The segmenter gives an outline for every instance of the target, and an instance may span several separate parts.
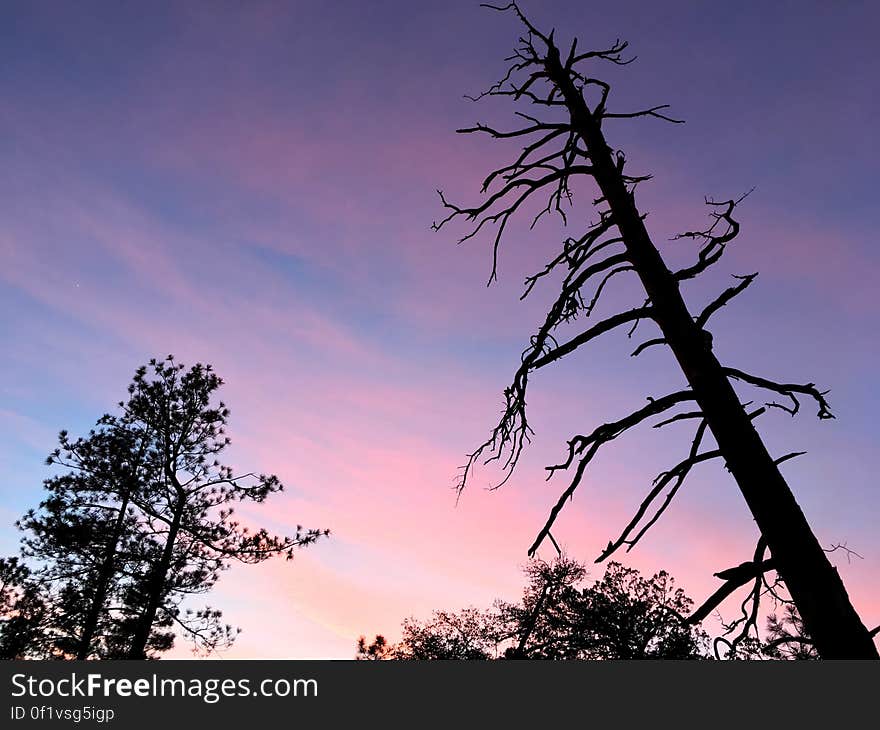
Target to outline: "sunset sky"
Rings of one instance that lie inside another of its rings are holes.
[[[358,634],[396,634],[402,618],[518,597],[527,549],[566,482],[563,474],[545,483],[543,466],[560,461],[567,440],[682,385],[683,378],[666,350],[628,358],[637,340],[615,333],[533,378],[528,405],[536,434],[513,479],[496,492],[497,472],[481,470],[456,505],[453,483],[458,468],[497,420],[505,388],[557,285],[545,285],[521,303],[522,280],[554,255],[564,234],[557,222],[514,228],[501,251],[498,283],[487,287],[492,251],[484,238],[456,246],[461,229],[430,230],[443,214],[435,189],[460,202],[476,201],[484,174],[509,161],[511,147],[453,133],[479,120],[513,126],[513,106],[465,101],[500,77],[520,30],[513,17],[478,8],[477,2],[312,2],[99,3],[7,2],[0,13],[0,323],[0,555],[17,551],[16,518],[40,501],[45,459],[62,427],[80,435],[121,398],[136,367],[156,355],[212,363],[226,381],[223,397],[231,409],[229,462],[280,476],[287,491],[247,511],[246,519],[283,533],[297,524],[331,529],[331,537],[285,561],[233,568],[206,599],[244,630],[227,657],[352,657]],[[880,11],[874,3],[524,2],[537,25],[597,47],[625,37],[638,60],[625,68],[595,69],[614,83],[610,106],[622,111],[668,102],[683,126],[648,120],[608,123],[610,144],[625,148],[633,170],[654,174],[637,198],[660,250],[677,260],[694,256],[693,244],[669,238],[705,225],[704,194],[725,200],[756,188],[741,208],[742,233],[716,269],[685,291],[696,311],[731,282],[730,274],[761,273],[752,288],[713,320],[715,350],[722,362],[769,377],[829,388],[834,421],[819,421],[810,402],[795,419],[777,410],[757,422],[773,454],[809,450],[782,468],[823,545],[845,543],[862,557],[832,556],[866,625],[880,625],[880,498],[877,481],[880,252],[876,238],[880,58],[875,37]],[[667,569],[697,602],[719,585],[712,573],[751,558],[758,533],[733,480],[715,462],[698,467],[667,514],[623,561],[646,572]],[[590,563],[628,520],[655,475],[685,457],[693,426],[632,432],[602,452],[553,532],[572,556]],[[637,291],[624,285],[610,290],[604,311],[641,304]],[[571,233],[596,215],[583,195],[570,221]],[[172,655],[190,655],[182,641]]]

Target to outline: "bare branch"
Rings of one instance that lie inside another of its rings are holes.
[[[654,485],[637,510],[634,516],[616,541],[610,541],[605,549],[594,562],[600,563],[610,556],[625,543],[629,552],[666,510],[692,468],[699,463],[721,457],[721,452],[717,449],[698,454],[708,423],[703,419],[697,428],[688,457],[668,471],[661,474],[654,480]],[[671,482],[672,486],[663,502],[653,515],[637,533],[633,538],[629,537],[636,528],[653,502]]]
[[[739,279],[740,283],[723,291],[715,300],[705,307],[701,314],[695,320],[696,324],[701,328],[705,326],[709,318],[716,312],[732,300],[736,296],[747,288],[758,275],[757,272],[752,274],[741,276],[734,275],[734,278]]]
[[[774,460],[774,462],[777,466],[789,460],[806,454],[806,452],[792,452],[785,455]]]
[[[505,12],[512,9],[521,22],[526,26],[530,33],[536,36],[546,43],[550,44],[553,34],[551,31],[550,37],[546,37],[535,28],[521,11],[516,2],[511,2],[504,6],[498,6],[488,3],[481,3],[479,7],[482,7],[501,12]]]
[[[520,298],[525,299],[540,279],[550,274],[560,265],[564,263],[568,266],[569,272],[562,286],[569,288],[570,281],[576,271],[591,257],[610,246],[624,242],[618,237],[596,243],[614,224],[609,218],[603,218],[599,223],[595,225],[583,236],[579,239],[567,238],[563,243],[563,250],[539,272],[526,278],[524,283],[526,288]]]
[[[762,586],[765,581],[765,571],[758,572],[757,568],[765,563],[764,556],[767,549],[766,541],[762,536],[758,541],[752,563],[756,566],[756,573],[753,586],[741,604],[741,617],[725,625],[725,635],[731,635],[737,628],[741,629],[732,640],[722,639],[734,654],[739,644],[747,638],[752,631],[757,635],[757,621],[762,593]]]
[[[589,317],[598,302],[604,288],[608,281],[617,274],[629,271],[634,271],[634,266],[627,264],[613,269],[605,275],[599,284],[592,298],[585,308],[586,317]]]
[[[496,139],[504,139],[531,135],[542,131],[551,133],[541,138],[544,140],[551,136],[555,137],[566,131],[570,130],[570,125],[558,123],[535,122],[533,126],[507,132],[500,131],[481,123],[477,123],[472,127],[460,128],[455,131],[459,134],[485,133]],[[536,144],[540,146],[541,140]]]
[[[677,124],[683,124],[685,120],[675,119],[659,112],[670,107],[666,104],[652,107],[648,109],[630,113],[613,113],[603,112],[600,118],[615,118],[626,119],[644,117],[654,117],[669,122]]]
[[[624,545],[628,545],[626,551],[630,551],[659,519],[669,506],[693,467],[700,463],[722,457],[721,450],[715,449],[701,453],[699,449],[706,432],[708,424],[701,412],[690,411],[678,414],[652,426],[657,428],[676,421],[698,418],[702,419],[697,427],[687,458],[669,470],[658,475],[653,482],[653,487],[641,503],[634,516],[616,541],[610,541],[595,562],[602,562]],[[661,504],[633,537],[629,537],[637,527],[651,505],[670,484],[672,485]],[[764,411],[763,407],[748,414],[750,419],[758,418]]]
[[[833,545],[829,548],[823,549],[826,553],[833,553],[839,550],[844,552],[847,557],[847,562],[850,563],[853,556],[860,559],[864,559],[862,555],[847,547],[846,543],[838,543]]]
[[[662,345],[667,344],[665,338],[653,338],[642,343],[631,353],[630,357],[635,357],[642,353],[645,350],[652,346]]]
[[[690,412],[679,413],[652,426],[652,428],[660,428],[675,422],[692,419],[704,418],[704,415],[702,411],[688,411]]]
[[[523,362],[515,375],[513,384],[505,390],[505,408],[501,420],[484,443],[469,455],[456,484],[456,490],[460,494],[466,486],[475,464],[486,451],[490,453],[484,464],[502,460],[507,452],[502,468],[505,472],[503,480],[492,488],[496,489],[506,483],[512,474],[524,447],[530,440],[532,430],[528,424],[525,408],[525,396],[530,372],[551,363],[604,333],[637,318],[651,315],[644,307],[615,315],[599,322],[568,342],[550,349],[546,348],[552,321],[552,314],[523,356]]]
[[[549,479],[556,471],[568,469],[578,455],[584,454],[580,459],[574,476],[568,487],[562,494],[551,510],[549,518],[529,549],[529,555],[534,555],[547,535],[566,501],[571,498],[581,481],[585,469],[601,446],[647,419],[664,412],[680,403],[694,400],[693,392],[687,390],[670,394],[658,399],[650,399],[648,404],[618,421],[606,423],[598,427],[588,436],[576,436],[568,442],[568,455],[564,463],[547,467]]]
[[[749,561],[714,574],[726,582],[714,593],[696,610],[687,619],[688,623],[697,624],[704,620],[729,596],[739,588],[745,585],[757,577],[775,569],[775,564],[772,558],[758,562]]]
[[[561,206],[563,198],[568,198],[568,177],[580,174],[590,175],[592,171],[591,166],[566,164],[560,168],[549,165],[529,163],[504,185],[486,198],[481,204],[473,207],[462,207],[448,201],[441,190],[437,191],[444,207],[450,211],[446,217],[432,224],[432,229],[438,231],[455,218],[463,217],[466,221],[475,221],[475,225],[458,242],[462,243],[473,238],[488,224],[496,226],[493,244],[493,263],[489,283],[497,278],[497,260],[500,243],[507,225],[513,214],[536,192],[556,183],[548,201],[547,207],[533,220],[532,227],[542,215],[553,207],[564,217]],[[541,168],[550,169],[549,173],[539,178],[526,178],[521,175]],[[502,204],[498,209],[496,204]]]
[[[714,221],[708,229],[701,231],[689,231],[675,236],[673,240],[688,238],[705,241],[698,254],[698,262],[674,273],[675,278],[680,281],[692,278],[703,272],[721,257],[727,244],[736,238],[740,230],[740,225],[733,217],[733,213],[737,205],[751,193],[754,187],[738,199],[718,202],[706,197],[705,203],[714,209],[709,215]],[[716,228],[722,223],[725,227],[721,233],[716,233]]]
[[[577,64],[585,60],[592,59],[598,59],[608,61],[616,65],[627,65],[636,60],[636,56],[628,59],[623,59],[622,55],[628,46],[628,42],[617,39],[613,45],[608,49],[591,51],[575,55],[570,53],[569,58],[566,62],[566,68],[570,70]],[[574,49],[574,43],[572,47]]]
[[[779,383],[757,376],[752,375],[734,368],[724,367],[724,371],[727,376],[750,384],[757,387],[784,395],[790,399],[792,406],[788,406],[771,401],[768,406],[778,408],[787,412],[793,416],[798,412],[800,405],[797,395],[805,395],[815,400],[819,407],[817,415],[819,419],[833,419],[835,415],[831,413],[829,405],[824,397],[830,391],[819,391],[813,383],[802,384],[784,383]]]
[[[642,307],[619,313],[599,322],[582,333],[563,344],[558,346],[532,362],[532,369],[537,369],[545,366],[557,360],[573,351],[582,345],[611,330],[623,324],[643,318],[651,318],[651,311],[649,307]]]
[[[568,457],[564,463],[546,468],[551,474],[556,471],[566,469],[573,463],[574,457],[583,452],[586,447],[595,442],[605,443],[616,438],[624,432],[638,425],[647,419],[665,412],[677,405],[684,402],[695,401],[695,396],[691,390],[682,390],[656,399],[649,397],[646,405],[639,409],[616,421],[600,425],[588,436],[577,435],[568,442]]]

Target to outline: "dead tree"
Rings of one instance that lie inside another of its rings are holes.
[[[796,414],[804,397],[814,401],[821,419],[834,418],[823,393],[813,385],[779,382],[718,363],[707,326],[711,316],[751,285],[757,274],[742,276],[693,317],[681,293],[682,285],[715,264],[740,231],[735,210],[744,197],[719,202],[708,198],[710,225],[680,235],[699,244],[695,262],[685,268],[670,270],[651,238],[635,199],[635,187],[651,176],[630,174],[624,152],[612,148],[604,137],[608,121],[651,117],[675,123],[662,105],[631,112],[609,110],[610,84],[592,75],[592,67],[604,61],[624,66],[627,43],[618,41],[605,50],[579,51],[576,38],[563,56],[552,32],[542,34],[514,4],[490,9],[514,12],[525,28],[505,76],[477,98],[501,96],[529,104],[534,113],[514,112],[525,124],[509,132],[482,123],[457,132],[485,134],[495,139],[523,141],[525,147],[513,162],[489,173],[482,185],[483,200],[473,207],[458,206],[439,193],[448,215],[433,226],[438,230],[456,219],[471,223],[461,242],[493,228],[493,264],[490,282],[495,278],[500,242],[513,215],[540,200],[533,227],[542,216],[557,213],[565,223],[572,213],[574,182],[590,178],[599,190],[594,205],[599,217],[579,237],[565,239],[561,250],[538,273],[526,279],[524,297],[544,278],[558,275],[562,280],[559,294],[525,352],[506,394],[503,416],[486,441],[469,456],[457,487],[463,490],[477,461],[500,462],[508,480],[532,432],[525,411],[529,376],[610,331],[628,327],[630,337],[640,322],[655,324],[658,334],[635,347],[633,357],[653,346],[669,347],[689,386],[677,392],[654,398],[630,414],[571,439],[563,463],[548,467],[550,475],[565,470],[573,474],[529,551],[532,555],[550,532],[559,512],[581,482],[586,468],[601,446],[650,419],[660,418],[655,427],[691,419],[697,426],[686,458],[658,477],[630,522],[596,561],[604,560],[621,548],[631,549],[664,512],[695,465],[714,459],[722,461],[735,480],[762,535],[753,559],[732,571],[725,584],[695,616],[704,616],[735,589],[755,581],[757,601],[766,570],[775,570],[794,601],[820,655],[826,658],[879,658],[871,637],[854,609],[836,569],[832,566],[778,468],[781,462],[798,454],[772,457],[752,421],[772,406]],[[646,295],[644,303],[582,328],[579,333],[562,343],[555,338],[561,325],[589,317],[610,279],[636,275]],[[751,411],[736,394],[731,379],[779,398]],[[709,435],[715,445],[703,446]]]

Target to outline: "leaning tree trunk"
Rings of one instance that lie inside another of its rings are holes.
[[[81,660],[87,659],[92,649],[92,644],[107,598],[109,587],[116,569],[116,556],[119,540],[122,534],[129,502],[129,489],[125,490],[123,500],[119,507],[119,511],[112,536],[108,542],[98,577],[97,585],[86,617],[78,644],[76,659]]]
[[[548,76],[563,94],[573,129],[589,148],[593,174],[623,238],[629,258],[653,306],[657,323],[692,389],[727,466],[736,481],[772,555],[776,569],[790,593],[822,658],[878,658],[877,648],[852,605],[840,577],[812,531],[798,503],[739,400],[720,363],[714,355],[708,338],[689,312],[675,280],[652,241],[598,123],[561,62],[557,49],[552,48],[545,59]]]
[[[185,502],[185,496],[181,495],[176,504],[173,516],[161,557],[150,579],[144,611],[137,622],[127,656],[128,659],[145,659],[147,644],[162,600],[162,596],[171,565],[175,544],[180,530]]]
[[[833,418],[821,392],[814,386],[778,383],[721,365],[712,352],[712,336],[703,328],[710,316],[748,286],[757,274],[740,277],[741,283],[726,290],[693,319],[679,290],[679,282],[695,277],[716,262],[740,228],[730,215],[739,201],[707,204],[726,207],[707,231],[681,234],[705,241],[696,264],[671,273],[649,235],[634,200],[634,186],[649,177],[624,175],[625,155],[610,150],[603,133],[603,120],[650,116],[676,122],[660,112],[664,105],[629,113],[612,113],[605,108],[611,86],[579,65],[599,60],[624,65],[622,53],[628,44],[618,41],[609,49],[578,52],[575,38],[564,63],[552,31],[546,36],[527,20],[515,2],[492,9],[514,12],[526,28],[504,77],[479,96],[505,96],[566,114],[567,122],[555,115],[544,118],[517,112],[528,124],[512,131],[501,131],[482,123],[457,131],[486,133],[494,138],[527,140],[517,160],[490,173],[482,183],[483,203],[463,208],[440,196],[448,215],[433,227],[438,230],[456,217],[473,223],[461,243],[494,226],[493,280],[496,274],[498,248],[509,220],[535,192],[551,190],[548,202],[531,223],[556,210],[566,221],[563,205],[572,201],[571,180],[592,177],[602,193],[595,203],[602,217],[579,238],[566,238],[562,250],[539,273],[526,278],[525,298],[540,278],[565,268],[561,291],[523,355],[512,384],[505,391],[506,409],[487,441],[470,454],[459,478],[459,490],[463,489],[478,458],[490,454],[486,462],[500,461],[506,474],[502,484],[509,478],[531,433],[526,414],[526,392],[530,374],[618,327],[648,319],[657,324],[664,337],[643,342],[632,354],[637,355],[650,345],[669,345],[691,388],[657,398],[625,417],[569,440],[566,462],[547,467],[551,474],[578,464],[571,482],[553,507],[547,521],[529,551],[533,555],[550,530],[599,448],[624,432],[685,402],[697,402],[699,411],[678,413],[654,426],[697,417],[699,421],[688,458],[660,475],[618,540],[610,542],[598,560],[604,559],[625,544],[631,549],[662,514],[694,464],[721,457],[735,479],[762,534],[753,561],[716,574],[727,582],[687,620],[697,622],[740,586],[754,579],[752,610],[731,649],[753,628],[766,570],[775,570],[789,591],[819,654],[826,658],[879,658],[871,636],[852,606],[841,579],[818,542],[777,466],[795,453],[773,460],[751,422],[766,409],[747,412],[730,383],[729,376],[792,399],[792,415],[799,405],[795,392],[817,400],[820,418]],[[635,272],[648,297],[643,306],[607,317],[561,344],[552,333],[584,312],[588,318],[609,279],[622,272]],[[706,429],[712,432],[718,448],[699,451]],[[590,299],[582,294],[589,281],[601,278]],[[722,219],[729,229],[719,235],[712,232]],[[595,92],[600,99],[590,107],[584,95]],[[653,503],[665,489],[669,490],[659,507]],[[763,560],[768,547],[773,558]]]

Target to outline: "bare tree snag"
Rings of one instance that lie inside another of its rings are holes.
[[[757,274],[744,276],[693,317],[683,298],[680,286],[715,264],[740,231],[734,212],[744,197],[719,202],[709,199],[711,226],[680,235],[700,245],[693,265],[671,272],[653,242],[635,200],[635,187],[650,177],[625,173],[626,156],[605,141],[605,120],[651,117],[677,123],[660,105],[633,112],[608,111],[609,84],[588,74],[586,67],[600,61],[623,65],[627,43],[618,41],[608,49],[578,52],[576,38],[563,57],[552,33],[545,35],[532,25],[515,3],[490,9],[515,12],[525,29],[505,77],[479,96],[505,96],[534,105],[551,119],[515,112],[527,125],[506,132],[481,124],[460,131],[501,139],[522,138],[526,144],[516,161],[490,173],[483,183],[483,202],[473,207],[456,206],[440,194],[448,216],[434,225],[437,230],[456,218],[472,222],[462,241],[494,227],[492,280],[496,277],[499,246],[511,217],[539,197],[547,202],[532,221],[532,228],[542,216],[557,212],[567,224],[573,200],[572,181],[591,178],[600,192],[594,203],[600,217],[581,237],[565,239],[562,250],[537,274],[526,279],[525,297],[541,279],[562,272],[561,291],[524,354],[511,386],[506,389],[504,414],[486,442],[468,457],[458,486],[463,489],[477,460],[500,461],[508,479],[531,435],[525,407],[529,375],[580,348],[599,336],[628,324],[630,337],[641,321],[652,322],[660,332],[633,351],[636,356],[648,346],[667,345],[688,382],[689,389],[658,398],[627,416],[570,440],[565,462],[548,468],[550,474],[574,468],[574,475],[529,551],[533,553],[548,535],[556,517],[580,482],[586,467],[601,446],[651,417],[665,417],[657,426],[692,418],[698,423],[687,458],[660,476],[620,538],[609,543],[599,559],[605,559],[625,544],[630,549],[666,508],[695,464],[719,458],[736,481],[762,536],[752,565],[729,577],[716,603],[752,579],[758,583],[747,619],[753,624],[765,570],[774,569],[787,588],[822,658],[879,658],[873,640],[854,609],[839,576],[817,540],[777,465],[794,454],[773,459],[752,423],[766,408],[749,412],[733,388],[730,378],[786,398],[787,402],[765,404],[796,414],[801,396],[815,400],[819,418],[833,418],[823,393],[812,384],[781,383],[721,365],[712,352],[712,337],[705,328],[710,317],[750,285]],[[602,320],[560,345],[553,334],[560,325],[589,317],[610,278],[635,274],[646,294],[645,304]],[[700,451],[707,432],[718,446]],[[687,402],[691,411],[669,413]],[[664,497],[652,513],[653,502]]]

